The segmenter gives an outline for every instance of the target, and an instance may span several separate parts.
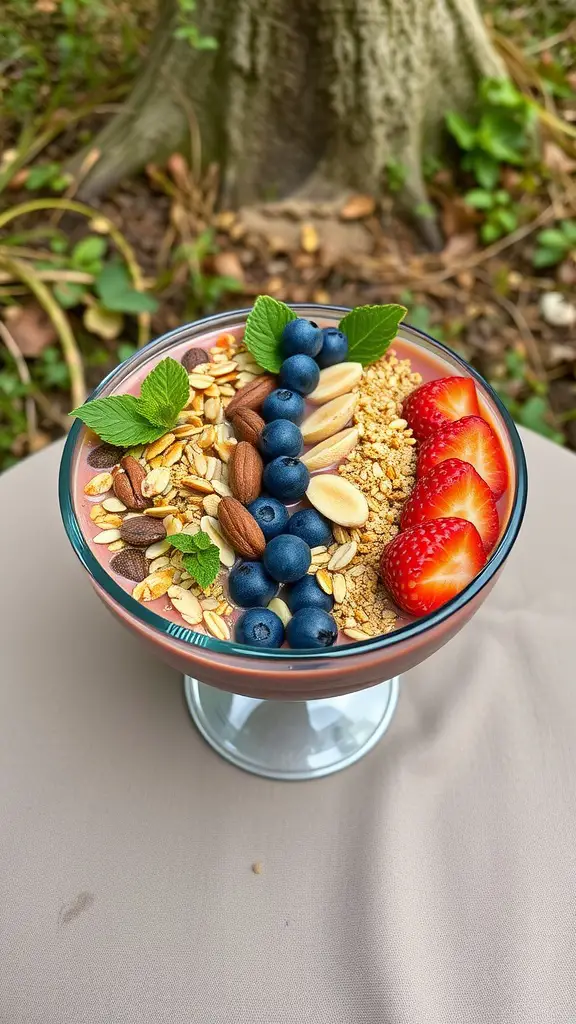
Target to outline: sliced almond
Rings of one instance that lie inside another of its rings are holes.
[[[217,441],[214,446],[218,454],[224,463],[228,463],[234,452],[238,442],[236,438],[230,438],[222,442]]]
[[[151,561],[149,568],[150,572],[154,572],[170,565],[170,560],[167,556],[163,555],[156,558]]]
[[[205,477],[207,468],[207,459],[205,455],[200,451],[193,451],[193,461],[195,470],[197,475],[201,477]]]
[[[365,495],[348,480],[335,474],[320,474],[311,478],[306,494],[309,501],[319,512],[335,523],[344,526],[361,526],[367,521],[369,514],[369,507]]]
[[[201,599],[200,603],[203,610],[209,611],[210,610],[215,610],[218,606],[219,602],[214,598],[211,597],[207,598]]]
[[[170,472],[168,468],[164,467],[160,467],[152,470],[148,473],[142,482],[141,489],[143,497],[150,498],[160,495],[165,488],[170,484]]]
[[[214,384],[214,378],[207,374],[192,373],[188,376],[190,387],[197,391],[203,391]]]
[[[229,640],[231,636],[230,630],[228,625],[224,619],[214,611],[205,611],[203,614],[203,619],[207,629],[215,637],[222,640]]]
[[[221,407],[221,401],[219,397],[209,397],[205,404],[204,411],[205,419],[211,423],[215,423],[218,417]]]
[[[321,370],[317,387],[307,396],[309,401],[315,405],[322,405],[334,398],[348,394],[357,386],[361,379],[363,371],[362,365],[357,362],[343,362]]]
[[[145,453],[145,457],[148,462],[160,455],[163,452],[175,441],[175,433],[169,432],[147,446]]]
[[[97,523],[99,525],[106,526],[110,528],[119,529],[122,525],[123,520],[121,516],[117,514],[111,514],[106,513],[101,517],[98,518]]]
[[[108,545],[108,549],[112,554],[119,551],[126,547],[125,542],[121,539],[115,541]]]
[[[370,635],[359,629],[355,628],[348,628],[344,630],[345,635],[350,638],[356,640],[364,640],[373,639]]]
[[[347,586],[345,576],[340,573],[334,573],[332,577],[333,595],[335,603],[343,604],[347,594]]]
[[[92,538],[94,544],[107,545],[121,539],[120,530],[116,528],[112,528],[101,532]]]
[[[232,496],[232,492],[229,486],[223,481],[214,479],[212,482],[212,488],[220,498],[224,497],[228,497]]]
[[[292,616],[287,604],[281,599],[276,597],[271,600],[267,607],[277,615],[281,620],[284,626],[286,626],[290,620]]]
[[[173,567],[169,566],[148,575],[141,583],[138,583],[131,594],[135,599],[141,602],[146,602],[155,600],[165,595],[172,584],[174,572]]]
[[[329,571],[337,572],[349,564],[356,554],[358,546],[356,541],[350,541],[340,546],[339,546],[332,556],[328,564]]]
[[[326,468],[339,463],[355,448],[359,439],[359,429],[354,426],[342,430],[311,448],[308,452],[301,456],[301,460],[311,472]]]
[[[99,519],[103,517],[105,513],[104,504],[96,504],[91,507],[90,514],[90,520],[97,523]]]
[[[221,499],[219,495],[215,494],[211,494],[205,496],[202,502],[203,507],[205,511],[209,516],[216,517],[217,515],[218,505]]]
[[[202,517],[200,525],[202,531],[208,534],[213,543],[218,547],[220,560],[224,566],[231,568],[237,558],[233,549],[225,540],[219,528],[218,520],[208,515]]]
[[[335,524],[333,528],[333,532],[335,540],[338,544],[342,544],[346,543],[351,539],[350,535],[346,529],[336,524]]]
[[[322,568],[317,571],[315,575],[316,581],[324,592],[330,596],[333,592],[332,578],[326,569]]]
[[[162,455],[162,462],[164,467],[171,467],[181,460],[184,449],[184,442],[180,440],[177,440],[169,446]]]
[[[126,511],[126,505],[119,499],[115,497],[105,499],[102,503],[102,508],[111,513],[117,513]]]
[[[204,428],[197,441],[198,445],[201,449],[206,449],[212,447],[216,440],[216,428],[213,424]]]
[[[325,440],[344,428],[352,417],[357,403],[358,395],[354,393],[340,396],[321,406],[302,422],[301,429],[303,439],[306,444],[312,444]]]
[[[84,487],[84,493],[89,496],[97,496],[105,493],[111,489],[113,481],[112,473],[107,472],[103,472],[92,477]]]
[[[148,546],[145,550],[145,557],[152,560],[164,554],[170,549],[171,545],[169,538],[164,538],[164,539],[156,542]]]
[[[220,363],[210,364],[208,372],[213,378],[218,378],[228,374],[237,369],[237,363],[234,361],[226,361]]]
[[[181,484],[187,488],[205,494],[211,493],[214,489],[212,483],[200,477],[191,475],[181,478]]]
[[[174,505],[160,505],[158,506],[154,506],[143,511],[143,515],[155,518],[164,518],[170,514],[174,514],[178,512],[178,507]]]
[[[183,531],[183,523],[179,518],[172,513],[169,513],[163,520],[163,521],[168,537],[178,534]]]
[[[168,595],[174,607],[186,620],[190,624],[198,624],[202,621],[203,611],[198,598],[187,589],[177,585],[172,585],[168,591]]]

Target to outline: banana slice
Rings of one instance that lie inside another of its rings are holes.
[[[311,444],[325,440],[346,426],[352,417],[358,398],[358,394],[348,394],[336,398],[318,408],[304,420],[300,427],[305,444]]]
[[[359,431],[357,427],[351,427],[343,430],[316,445],[301,457],[301,461],[307,466],[310,471],[316,471],[337,464],[351,452],[358,442],[359,436]]]
[[[321,370],[318,384],[314,391],[307,396],[309,401],[316,405],[322,405],[335,398],[350,393],[359,382],[362,376],[363,368],[359,362],[343,362]]]
[[[343,477],[333,474],[321,474],[312,478],[307,489],[306,495],[311,504],[322,514],[334,523],[343,526],[357,527],[361,526],[367,521],[369,514],[369,509],[365,494]]]

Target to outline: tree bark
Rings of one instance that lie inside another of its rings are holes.
[[[479,78],[504,74],[500,60],[492,48],[474,0],[203,0],[198,18],[200,31],[217,37],[217,52],[195,52],[187,42],[174,40],[175,0],[161,0],[159,21],[148,58],[124,110],[108,124],[93,144],[102,154],[82,186],[83,197],[91,198],[114,186],[124,176],[135,173],[151,160],[159,161],[181,146],[188,133],[201,142],[202,160],[221,165],[223,202],[235,205],[294,195],[329,198],[347,188],[377,194],[385,188],[387,165],[392,162],[404,168],[406,192],[413,203],[425,199],[421,168],[423,156],[439,152],[447,110],[467,111],[473,104]]]

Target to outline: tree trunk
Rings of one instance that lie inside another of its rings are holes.
[[[347,188],[377,194],[385,187],[387,164],[402,164],[411,202],[425,199],[421,170],[423,155],[439,152],[447,110],[466,111],[473,103],[479,77],[503,75],[503,66],[492,48],[474,0],[203,0],[198,17],[199,30],[218,39],[217,51],[194,51],[187,42],[174,39],[176,0],[161,0],[159,21],[148,58],[124,110],[107,125],[93,144],[103,153],[82,186],[83,197],[95,197],[152,160],[159,161],[181,146],[191,129],[193,145],[201,145],[203,162],[216,161],[221,167],[223,202],[236,205],[294,195],[328,198]]]

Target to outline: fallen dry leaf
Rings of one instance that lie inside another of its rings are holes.
[[[300,238],[302,248],[305,252],[310,254],[314,253],[318,250],[320,243],[318,232],[312,223],[303,223],[301,227]]]
[[[19,307],[11,307],[5,310],[4,316],[9,328],[10,332],[23,356],[30,358],[38,357],[46,347],[54,343],[57,335],[52,323],[42,308],[33,302],[28,305]]]
[[[215,272],[220,276],[232,278],[242,284],[244,281],[244,272],[238,256],[234,251],[224,251],[218,253],[214,256],[213,263]]]
[[[106,340],[113,340],[118,337],[122,330],[124,321],[121,313],[110,311],[95,303],[84,311],[83,322],[85,326],[89,331]]]
[[[358,194],[350,196],[340,211],[340,218],[344,220],[355,220],[362,219],[371,215],[375,212],[376,204],[375,200],[372,196],[363,194]]]
[[[471,254],[476,247],[476,234],[472,231],[450,236],[446,245],[440,254],[440,258],[445,265],[453,263]]]
[[[543,149],[543,162],[550,171],[569,174],[576,170],[576,161],[572,159],[566,154],[562,148],[552,141],[545,141]]]
[[[441,221],[441,225],[444,235],[448,238],[454,235],[467,234],[474,225],[475,225],[482,219],[480,214],[466,203],[461,197],[457,196],[441,197],[442,209],[440,217]]]

